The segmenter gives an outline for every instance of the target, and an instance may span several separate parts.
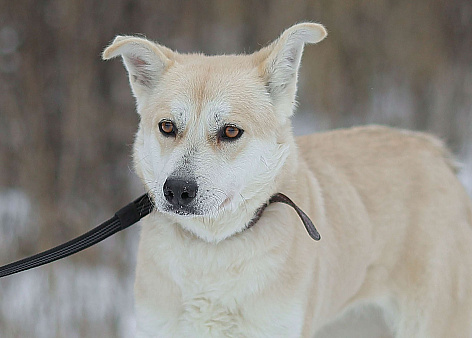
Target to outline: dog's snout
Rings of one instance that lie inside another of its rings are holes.
[[[196,182],[188,180],[180,179],[176,179],[168,178],[165,183],[163,187],[164,196],[169,203],[176,207],[181,206],[185,206],[192,202],[196,196],[197,191],[198,187]]]

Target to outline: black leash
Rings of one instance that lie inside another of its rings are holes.
[[[152,202],[149,196],[145,194],[115,213],[114,217],[101,224],[88,232],[72,240],[43,252],[9,264],[0,267],[0,278],[49,263],[71,255],[87,248],[126,228],[135,223],[150,213],[153,207]]]
[[[118,232],[134,224],[147,215],[152,211],[153,205],[150,196],[145,194],[115,213],[114,217],[103,223],[86,233],[72,240],[43,252],[0,267],[0,278],[26,270],[30,269],[64,258],[96,244]],[[264,210],[269,204],[277,202],[285,203],[295,209],[310,236],[315,240],[320,240],[320,236],[314,225],[310,219],[296,204],[283,194],[277,193],[270,198],[268,202],[258,209],[254,217],[246,228],[252,227],[260,218]]]

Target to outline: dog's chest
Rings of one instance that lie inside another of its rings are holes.
[[[197,336],[203,337],[218,336],[241,336],[245,334],[241,331],[245,324],[244,309],[235,300],[234,304],[228,304],[222,295],[218,292],[207,291],[199,293],[185,292],[182,298],[182,312],[179,321],[179,330],[182,330],[182,333],[193,333]]]
[[[196,250],[188,246],[159,248],[154,260],[162,274],[156,279],[152,279],[148,285],[163,285],[168,282],[171,286],[167,292],[152,292],[149,298],[156,297],[161,298],[153,303],[166,305],[146,307],[146,315],[139,319],[143,327],[152,327],[149,332],[157,333],[159,337],[255,337],[282,337],[299,336],[302,318],[302,311],[299,304],[294,304],[293,301],[274,296],[268,289],[277,279],[277,266],[281,259],[278,255],[264,254],[256,258],[251,254],[235,250],[234,255],[206,252],[201,248]],[[137,273],[137,283],[147,276]],[[137,306],[140,307],[141,299],[137,299]]]
[[[234,337],[247,336],[241,330],[245,325],[244,308],[240,289],[238,285],[238,278],[232,278],[226,273],[204,272],[195,270],[195,266],[188,269],[181,265],[172,269],[170,278],[160,274],[151,280],[152,285],[171,285],[167,288],[148,288],[144,297],[140,296],[136,304],[138,310],[138,326],[146,333],[145,337]],[[142,283],[138,279],[137,284]]]
[[[179,286],[181,293],[181,312],[178,320],[180,333],[184,336],[205,337],[299,337],[303,319],[302,310],[299,303],[274,294],[269,291],[277,282],[277,271],[272,269],[279,257],[266,256],[255,260],[228,260],[223,264],[219,264],[213,269],[209,269],[206,263],[207,269],[198,268],[197,262],[189,260],[174,271],[174,280]]]
[[[303,317],[301,309],[290,302],[278,302],[274,303],[274,299],[263,299],[252,295],[240,296],[242,293],[236,285],[230,287],[230,283],[223,284],[211,282],[202,287],[182,292],[182,311],[178,323],[178,336],[207,337],[296,337],[300,336],[301,321]]]
[[[245,266],[240,263],[228,262],[225,266],[209,268],[200,262],[188,260],[172,271],[174,281],[178,284],[181,296],[181,314],[179,320],[181,328],[187,328],[193,332],[197,331],[200,336],[242,336],[242,330],[251,319],[244,301],[254,291],[253,286],[258,287],[258,283],[251,274],[245,271]]]

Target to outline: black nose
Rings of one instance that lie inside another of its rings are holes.
[[[185,206],[194,200],[197,192],[198,187],[196,182],[187,180],[180,179],[176,179],[168,178],[163,187],[164,197],[165,195],[166,200],[174,206]]]

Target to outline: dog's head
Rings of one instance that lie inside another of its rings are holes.
[[[304,45],[321,41],[326,35],[325,29],[320,24],[302,23],[291,27],[270,45],[250,55],[205,56],[200,54],[181,54],[143,38],[127,36],[118,36],[102,55],[105,60],[121,55],[125,65],[141,119],[134,147],[134,162],[138,174],[153,195],[157,210],[196,235],[208,241],[219,241],[243,229],[252,218],[256,210],[276,191],[276,179],[287,158],[290,140],[290,126],[289,119],[294,109],[298,70]]]

